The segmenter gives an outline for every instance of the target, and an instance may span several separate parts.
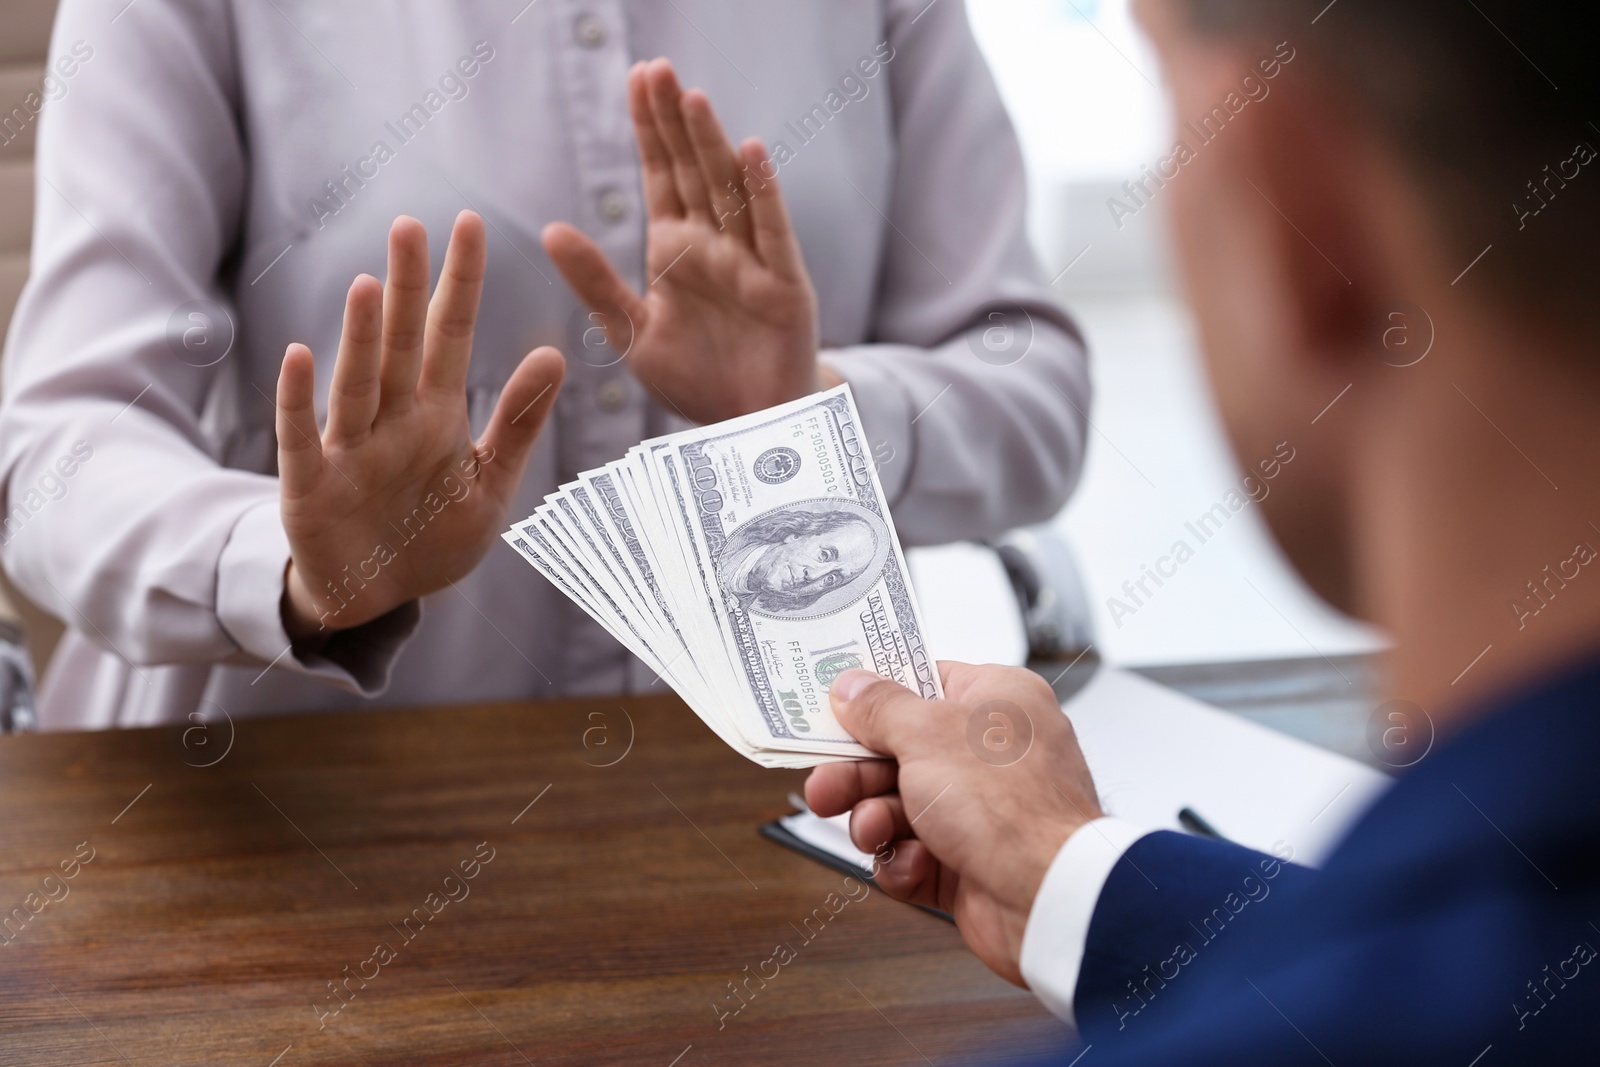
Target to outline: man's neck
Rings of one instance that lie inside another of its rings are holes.
[[[1397,641],[1392,677],[1393,696],[1420,704],[1443,733],[1521,685],[1600,647],[1600,392],[1571,368],[1582,366],[1580,352],[1570,357],[1528,343],[1487,351],[1488,341],[1462,336],[1453,352],[1441,332],[1439,347],[1403,392],[1396,394],[1386,430],[1362,450],[1355,484],[1360,525],[1356,537],[1365,608]]]

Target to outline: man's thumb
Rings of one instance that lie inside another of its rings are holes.
[[[836,679],[830,690],[830,697],[836,711],[843,705],[848,705],[863,689],[884,679],[870,671],[859,669],[845,671]]]
[[[905,710],[901,702],[920,702],[920,698],[896,682],[885,679],[867,670],[851,670],[839,676],[830,690],[831,703],[836,719],[856,740],[877,752],[887,755],[899,755],[896,744],[899,722]]]

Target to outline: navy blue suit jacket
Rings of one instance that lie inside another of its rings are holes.
[[[1218,841],[1164,832],[1138,840],[1113,871],[1095,908],[1074,1002],[1083,1042],[1092,1046],[1079,1066],[1439,1064],[1453,1067],[1600,1062],[1600,661],[1593,661],[1482,715],[1411,768],[1354,827],[1320,872]],[[1053,1062],[1068,1064],[1082,1046]]]

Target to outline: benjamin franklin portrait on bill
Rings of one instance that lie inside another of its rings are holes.
[[[876,580],[892,549],[889,531],[879,516],[854,502],[832,499],[800,501],[759,515],[732,531],[715,565],[720,586],[738,600],[741,609],[782,618],[808,618],[831,613],[863,597]]]

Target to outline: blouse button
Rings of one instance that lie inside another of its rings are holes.
[[[621,411],[627,403],[627,389],[620,378],[612,377],[604,381],[600,386],[597,392],[597,397],[600,408],[607,413],[615,413]]]
[[[622,192],[614,188],[608,188],[599,194],[597,202],[597,209],[599,214],[606,222],[615,224],[623,220],[628,215],[628,200]]]
[[[604,25],[599,18],[591,14],[586,14],[577,19],[575,25],[575,37],[578,43],[586,48],[595,49],[601,47],[607,39],[607,33]]]

